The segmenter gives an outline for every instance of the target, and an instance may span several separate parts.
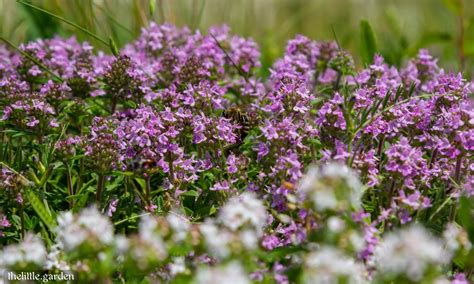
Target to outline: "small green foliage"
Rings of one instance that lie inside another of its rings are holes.
[[[375,35],[372,28],[367,20],[362,20],[360,23],[360,51],[362,62],[366,65],[370,64],[373,60],[374,56],[377,52],[377,47]]]

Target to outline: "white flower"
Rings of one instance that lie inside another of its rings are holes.
[[[167,220],[173,230],[173,238],[175,242],[179,242],[185,240],[185,239],[188,234],[190,227],[191,227],[189,221],[185,218],[177,215],[173,213],[172,213],[167,216]]]
[[[245,230],[239,233],[239,238],[243,245],[248,249],[256,249],[258,245],[259,236],[252,230]]]
[[[86,242],[97,245],[108,245],[112,243],[114,238],[113,227],[108,218],[99,213],[96,207],[92,206],[92,207],[84,209],[77,215],[75,216],[70,212],[63,213],[58,217],[57,238],[57,242],[64,251],[69,252],[74,250]]]
[[[266,209],[261,200],[260,201],[254,193],[246,192],[239,196],[233,197],[221,208],[218,219],[224,225],[233,231],[236,231],[240,228],[246,225],[250,225],[260,235],[264,226],[266,225],[267,215]]]
[[[338,217],[333,216],[328,219],[327,223],[329,230],[333,232],[334,233],[341,233],[345,228],[345,223],[342,219]]]
[[[350,258],[336,248],[325,246],[327,247],[322,247],[318,250],[309,254],[305,261],[303,280],[304,283],[319,283],[323,284],[342,283],[364,283],[365,270],[362,264],[357,262],[352,258]]]
[[[32,234],[27,234],[22,242],[12,245],[6,246],[0,254],[0,266],[7,268],[12,268],[18,265],[33,264],[40,267],[44,266],[47,256],[47,252],[44,245],[43,241],[37,236]]]
[[[215,267],[201,267],[198,269],[196,277],[194,282],[197,284],[220,284],[224,283],[241,284],[245,284],[250,283],[246,272],[242,267],[240,263],[236,262],[232,262],[228,264]]]
[[[55,269],[62,270],[69,270],[71,269],[68,263],[64,260],[62,260],[62,255],[63,253],[60,248],[59,245],[56,244],[51,247],[50,253],[48,254],[45,266],[46,269],[51,270]]]
[[[140,241],[146,244],[146,248],[154,252],[158,259],[165,259],[167,256],[167,250],[164,242],[159,232],[159,224],[157,219],[148,215],[144,215],[141,219],[139,227],[139,235]],[[146,253],[136,248],[135,257],[139,258],[141,254],[145,254]]]
[[[454,223],[448,223],[447,227],[443,233],[443,238],[447,248],[448,249],[453,252],[459,250],[460,248],[464,248],[468,251],[471,249],[472,245],[470,241],[469,240],[467,233],[460,227]]]
[[[129,239],[124,236],[120,235],[115,238],[115,246],[119,254],[123,254],[128,251],[128,250],[130,246]]]
[[[310,167],[308,171],[299,184],[299,188],[306,199],[310,201],[317,211],[321,212],[327,210],[343,210],[356,209],[360,208],[360,201],[362,194],[362,185],[359,180],[358,175],[351,169],[345,165],[333,162],[319,167]]]
[[[210,253],[214,256],[221,258],[227,257],[230,253],[228,246],[232,240],[232,234],[226,230],[221,229],[211,221],[207,219],[207,221],[200,225],[200,232],[204,237],[205,241]]]
[[[186,271],[185,258],[183,257],[175,257],[171,263],[169,265],[169,269],[170,273],[172,276],[176,276],[178,274],[183,273]]]
[[[420,280],[427,268],[431,265],[438,266],[449,262],[451,257],[450,253],[444,249],[442,241],[432,236],[422,227],[418,225],[413,225],[398,231],[389,233],[379,244],[375,251],[375,262],[378,269],[381,274],[388,273],[399,275],[405,275],[414,281]]]
[[[349,238],[350,242],[356,251],[361,251],[364,249],[365,243],[363,236],[356,231],[351,231],[349,234]]]

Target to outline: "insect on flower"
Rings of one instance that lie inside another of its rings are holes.
[[[250,130],[257,125],[259,120],[257,114],[253,112],[247,111],[238,106],[234,106],[228,108],[223,111],[223,115],[224,117],[241,126],[239,130],[240,143],[244,140]]]
[[[150,171],[157,167],[157,162],[152,159],[148,159],[136,157],[127,162],[126,165],[128,170],[134,172]]]

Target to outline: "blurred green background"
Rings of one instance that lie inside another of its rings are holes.
[[[360,39],[359,24],[362,19],[368,20],[376,36],[378,49],[390,63],[399,65],[407,58],[414,55],[419,48],[428,48],[433,53],[441,58],[440,62],[443,67],[455,71],[463,69],[470,77],[474,72],[474,0],[94,0],[30,0],[29,2],[80,25],[106,39],[112,36],[120,47],[139,36],[141,26],[147,26],[150,21],[161,23],[165,21],[205,32],[209,26],[227,23],[235,33],[253,38],[261,45],[263,65],[268,67],[274,59],[281,56],[287,40],[300,33],[318,40],[333,40],[335,33],[343,48],[348,49],[355,57],[358,64]],[[37,38],[51,37],[56,34],[67,36],[76,34],[79,39],[89,41],[101,49],[108,50],[103,45],[86,34],[47,15],[12,0],[0,0],[0,34],[16,44]]]

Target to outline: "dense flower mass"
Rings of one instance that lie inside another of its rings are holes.
[[[96,51],[89,43],[57,37],[23,44],[17,52],[0,45],[0,244],[0,278],[8,271],[32,271],[55,272],[72,269],[81,280],[90,282],[207,283],[293,283],[471,283],[474,279],[474,228],[471,221],[474,216],[474,132],[473,85],[462,75],[442,69],[426,49],[400,67],[391,66],[379,54],[364,69],[357,69],[352,57],[334,42],[316,42],[300,34],[288,42],[284,55],[271,66],[268,77],[262,77],[259,47],[253,40],[233,35],[226,26],[212,28],[206,33],[153,22],[115,56]]]

